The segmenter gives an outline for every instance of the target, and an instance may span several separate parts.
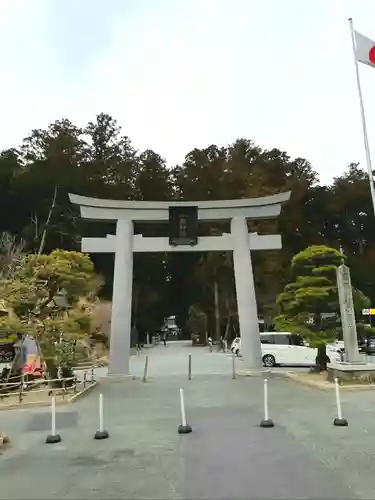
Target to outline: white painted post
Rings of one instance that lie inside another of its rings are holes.
[[[55,396],[52,396],[51,409],[51,433],[54,437],[56,434],[56,405]]]
[[[133,273],[133,221],[126,219],[120,219],[117,221],[115,253],[114,277],[112,307],[110,347],[110,357],[108,371],[109,375],[126,376],[130,374],[130,344],[131,322],[132,289]]]
[[[104,406],[103,395],[101,392],[99,395],[99,427],[97,431],[95,432],[94,437],[95,440],[101,440],[109,438],[109,434],[107,430],[105,430],[104,425]]]
[[[335,389],[336,401],[337,411],[337,415],[339,419],[342,419],[342,408],[341,403],[339,385],[338,380],[339,379],[335,378]]]
[[[231,232],[234,250],[233,255],[236,291],[241,341],[241,352],[245,368],[258,370],[262,368],[262,359],[260,337],[258,323],[258,315],[253,273],[251,257],[249,246],[249,236],[246,218],[241,216],[235,216],[231,222]]]
[[[180,401],[181,419],[181,423],[178,428],[178,433],[181,434],[187,434],[192,432],[192,431],[191,425],[187,424],[185,408],[184,397],[184,391],[181,387],[180,390]]]
[[[145,360],[144,373],[143,378],[143,382],[146,382],[147,381],[148,365],[148,355],[146,355]]]
[[[261,420],[260,425],[260,427],[266,428],[270,428],[274,427],[274,425],[273,420],[269,418],[268,397],[268,380],[264,379],[263,389],[264,395],[264,416]]]
[[[186,427],[186,416],[184,400],[184,392],[182,388],[180,388],[180,399],[181,417],[181,422],[182,426]]]
[[[268,400],[268,380],[266,379],[264,379],[264,419],[267,420],[269,419]]]
[[[101,433],[104,429],[104,415],[103,400],[103,396],[101,392],[99,395],[99,431],[101,431]]]
[[[236,379],[236,357],[234,353],[232,356],[232,379]]]
[[[340,393],[339,382],[338,378],[334,378],[335,390],[336,401],[337,413],[337,417],[334,419],[333,424],[335,426],[339,426],[344,427],[348,426],[348,422],[344,417],[343,419]]]
[[[46,438],[45,443],[49,444],[53,444],[61,442],[61,438],[59,434],[57,434],[56,429],[56,400],[54,394],[51,399],[51,434],[49,434]]]

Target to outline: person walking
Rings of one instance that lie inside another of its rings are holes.
[[[167,335],[165,331],[164,331],[162,335],[162,339],[164,346],[165,348],[167,344],[166,343],[167,339]]]
[[[212,352],[213,346],[213,342],[211,337],[208,337],[208,341],[209,351]]]
[[[224,339],[222,335],[220,338],[220,351],[225,352],[225,348]]]
[[[226,353],[228,349],[228,347],[227,340],[225,339],[223,339],[223,349],[224,353]]]
[[[135,324],[134,323],[131,329],[131,343],[133,346],[135,345],[137,353],[139,352],[139,333],[137,328]]]

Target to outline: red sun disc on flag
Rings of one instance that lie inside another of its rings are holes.
[[[375,46],[372,46],[370,50],[368,55],[369,59],[370,62],[375,65]]]

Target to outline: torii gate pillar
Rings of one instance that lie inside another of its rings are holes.
[[[133,222],[128,219],[119,219],[117,222],[115,244],[115,258],[112,303],[111,328],[110,347],[110,362],[108,368],[108,375],[130,375],[130,342],[132,307],[133,264]]]
[[[82,251],[90,253],[115,253],[114,279],[113,290],[110,347],[109,376],[130,376],[130,349],[132,305],[133,263],[133,252],[233,251],[234,268],[239,320],[244,368],[255,371],[262,368],[261,345],[258,324],[258,316],[251,256],[251,251],[281,249],[281,235],[261,235],[248,233],[247,219],[270,219],[279,216],[282,203],[289,199],[290,192],[252,199],[188,202],[155,202],[106,200],[90,198],[69,194],[71,202],[80,206],[82,217],[91,220],[113,221],[117,222],[116,235],[108,235],[104,238],[82,238]],[[187,211],[193,207],[200,220],[229,220],[231,224],[231,233],[218,236],[198,237],[198,243],[193,246],[171,245],[168,238],[134,236],[133,222],[152,222],[169,221],[169,207],[179,207]]]
[[[251,369],[258,369],[262,366],[261,361],[262,357],[259,331],[257,306],[251,256],[249,249],[249,238],[247,222],[244,217],[234,217],[231,221],[231,232],[233,240],[233,257],[236,292],[239,325],[241,334],[241,352],[247,366]],[[246,331],[246,336],[241,333]]]

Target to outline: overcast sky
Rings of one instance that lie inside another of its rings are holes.
[[[225,145],[240,137],[252,139],[263,148],[276,147],[309,160],[325,184],[341,173],[349,162],[359,161],[364,168],[365,160],[348,18],[353,17],[356,29],[375,41],[375,0],[0,0],[1,108],[0,148],[16,147],[32,128],[41,128],[64,116],[81,126],[103,111],[115,116],[137,149],[153,149],[165,158],[170,166],[182,162],[185,154],[195,147],[205,147],[212,143]],[[360,69],[371,145],[375,164],[375,69],[362,65]]]

